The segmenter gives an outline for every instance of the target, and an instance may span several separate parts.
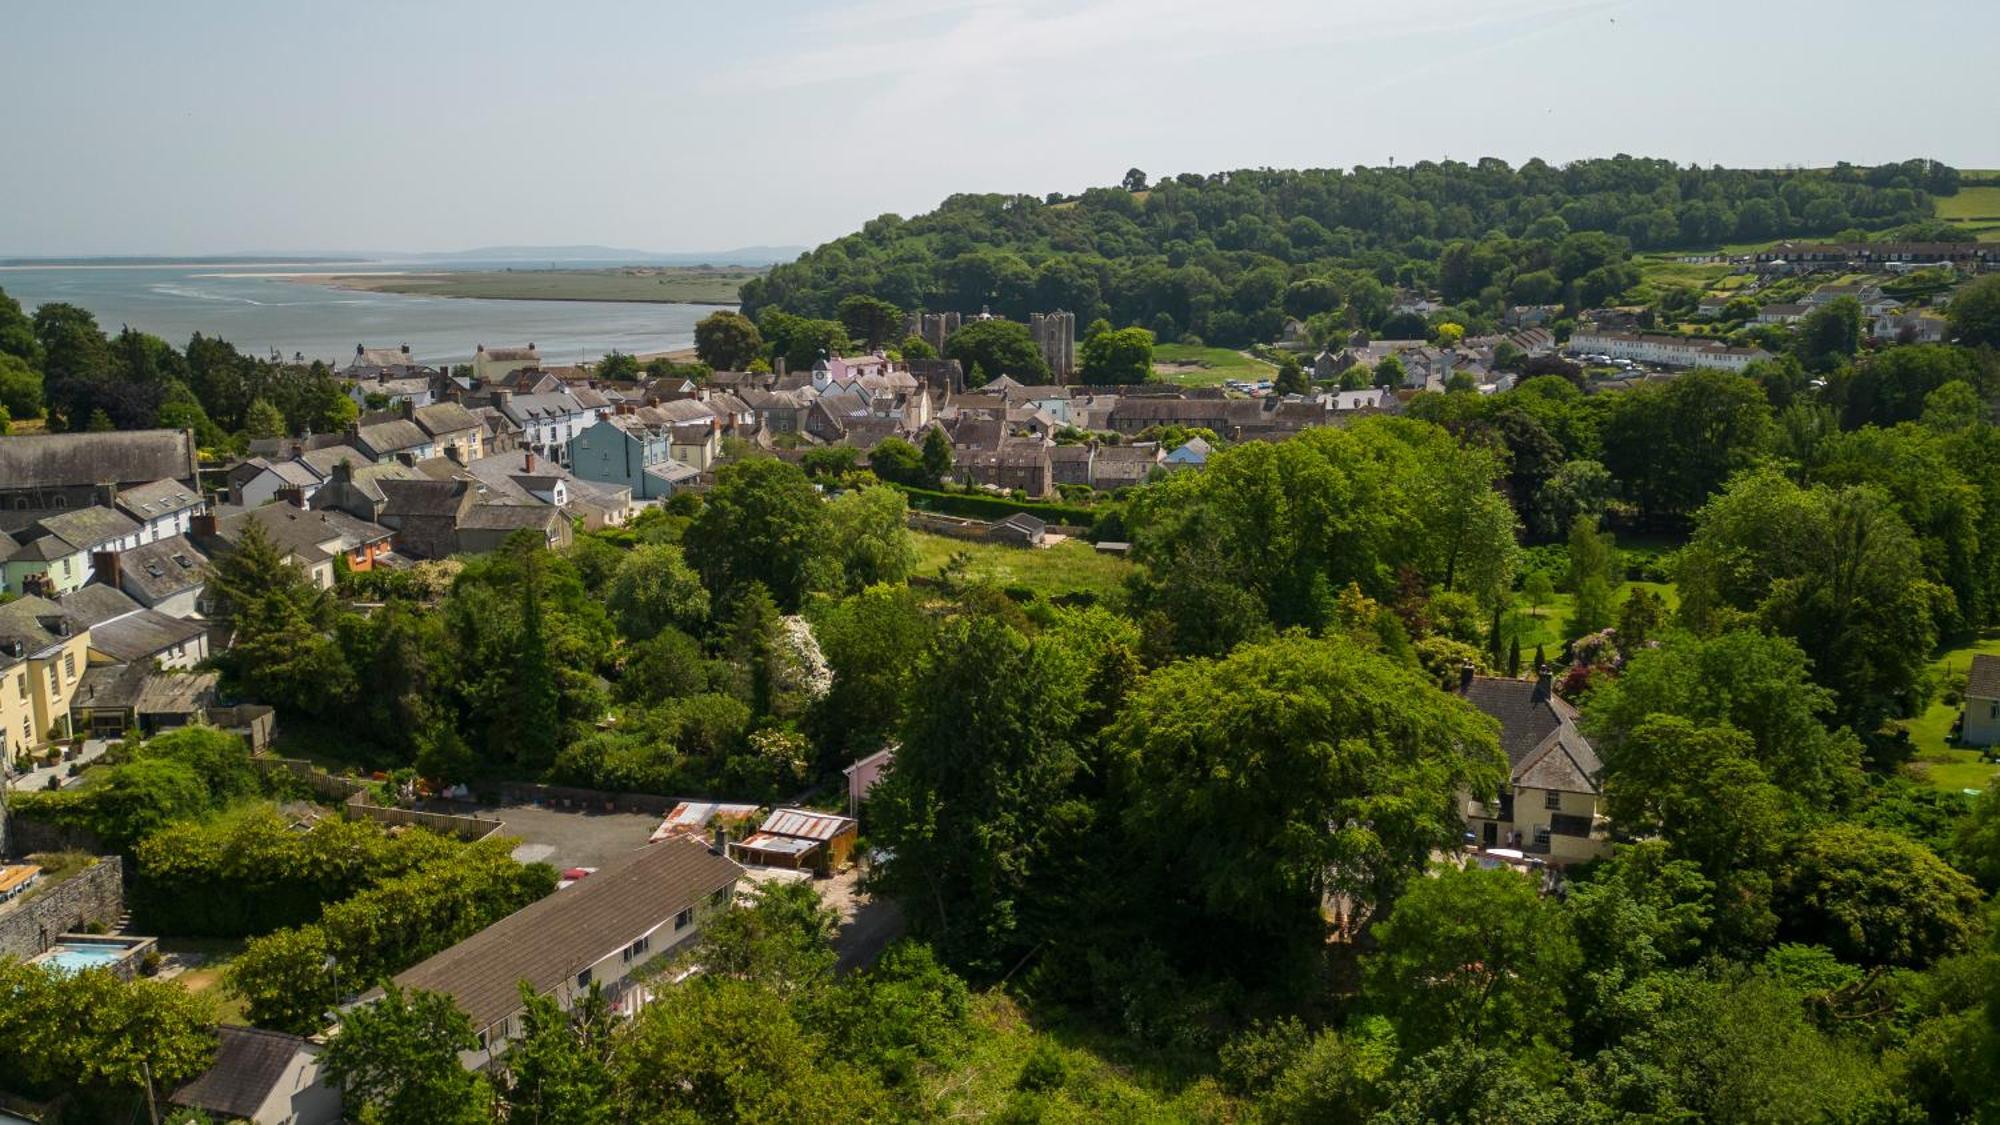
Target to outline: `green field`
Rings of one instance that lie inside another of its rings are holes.
[[[914,530],[911,534],[920,555],[913,573],[920,577],[934,577],[954,553],[963,552],[970,557],[970,574],[1000,587],[1023,587],[1045,598],[1084,591],[1106,600],[1121,595],[1124,580],[1134,567],[1124,558],[1098,552],[1089,544],[1074,539],[1049,548],[1037,549],[966,541]]]
[[[2000,185],[1963,186],[1956,195],[1936,197],[1933,209],[1937,217],[1955,222],[1973,219],[2000,222]]]
[[[1274,378],[1277,369],[1272,365],[1243,353],[1223,348],[1200,347],[1181,344],[1157,344],[1154,349],[1154,373],[1160,380],[1184,386],[1217,386],[1232,379],[1252,382]]]
[[[759,271],[737,269],[628,267],[602,270],[553,270],[453,271],[430,273],[344,275],[325,278],[327,283],[339,288],[420,295],[511,300],[593,301],[735,305],[741,285]]]
[[[1544,646],[1546,655],[1553,661],[1566,642],[1565,625],[1574,607],[1574,596],[1568,593],[1558,592],[1536,614],[1517,593],[1517,606],[1506,615],[1502,629],[1510,636],[1519,636],[1524,664],[1531,662],[1534,648],[1538,645]],[[1614,594],[1614,605],[1621,607],[1630,591],[1636,588],[1644,588],[1663,597],[1670,615],[1678,606],[1677,591],[1671,583],[1627,581]]]
[[[1978,751],[1950,743],[1950,733],[1960,709],[1937,697],[1922,715],[1902,723],[1916,746],[1916,760],[1908,767],[1909,771],[1935,787],[1950,791],[1985,788],[1991,781],[1998,767],[1980,761]],[[1932,665],[1936,671],[1964,674],[1974,654],[2000,655],[2000,630],[1971,643],[1948,650]]]

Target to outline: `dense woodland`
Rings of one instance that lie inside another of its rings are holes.
[[[1958,171],[1931,161],[1825,170],[1757,171],[1678,166],[1670,161],[1620,156],[1554,167],[1535,159],[1515,169],[1496,159],[1350,170],[1248,170],[1147,181],[1136,169],[1121,187],[1094,188],[1077,196],[958,195],[915,219],[887,214],[742,287],[743,313],[754,318],[773,306],[796,316],[832,318],[847,297],[862,293],[905,308],[993,313],[1023,322],[1032,311],[1066,308],[1083,324],[1098,318],[1149,329],[1164,341],[1191,337],[1234,348],[1275,339],[1286,317],[1328,316],[1344,326],[1422,336],[1391,316],[1394,287],[1440,292],[1453,321],[1476,331],[1492,324],[1506,304],[1568,303],[1574,310],[1612,301],[1639,281],[1629,251],[1890,231],[1921,237],[1933,231],[1932,196],[1957,191]]]
[[[472,1030],[437,997],[401,996],[347,1016],[330,1061],[365,1119],[387,1121],[1094,1119],[1419,1122],[1994,1120],[2000,1097],[2000,788],[1974,798],[1915,777],[1902,721],[1964,688],[1930,670],[1939,647],[2000,626],[1999,281],[1981,280],[1954,303],[1955,344],[1862,347],[1844,306],[1786,333],[1772,361],[1591,395],[1561,366],[1500,393],[1420,394],[1404,414],[1219,449],[1206,464],[1094,502],[1095,534],[1132,543],[1130,578],[1113,594],[1047,594],[979,579],[963,557],[919,571],[902,487],[927,467],[914,446],[871,472],[852,458],[739,458],[709,492],[550,553],[537,543],[314,591],[252,536],[212,582],[236,644],[216,659],[231,690],[278,704],[299,748],[442,782],[530,778],[688,796],[771,798],[830,791],[839,767],[895,741],[896,765],[862,811],[872,887],[905,907],[911,936],[868,972],[832,975],[828,920],[808,895],[772,891],[719,923],[697,974],[632,1022],[540,1009],[500,1075],[467,1075],[452,1056]],[[446,841],[378,839],[354,825],[284,831],[240,750],[196,732],[134,749],[90,787],[19,801],[17,812],[89,830],[133,859],[136,908],[163,931],[247,939],[229,986],[258,1023],[304,1030],[344,991],[319,966],[383,977],[543,892],[553,874]],[[1728,206],[1731,238],[1760,198],[1835,227],[1907,223],[1948,169],[1712,174],[1620,159],[1565,170],[1439,167],[1351,175],[1257,173],[1114,193],[1077,202],[967,205],[824,247],[750,296],[833,321],[761,319],[796,333],[868,334],[862,289],[917,307],[931,297],[821,270],[906,252],[921,286],[959,223],[979,252],[1128,227],[1143,245],[1186,213],[1208,231],[1298,214],[1315,183],[1323,230],[1357,229],[1355,257],[1531,225],[1661,193]],[[1599,753],[1616,847],[1551,894],[1518,873],[1432,864],[1462,840],[1457,795],[1494,791],[1506,775],[1495,723],[1445,689],[1463,666],[1522,675],[1546,660]],[[45,1090],[134,1098],[140,1057],[161,1077],[199,1070],[211,1012],[149,982],[53,984],[0,965],[0,1060]],[[1522,609],[1561,597],[1555,641],[1522,646]],[[1355,210],[1370,189],[1395,198],[1396,223]],[[39,1019],[104,1046],[82,1062]],[[84,1027],[73,1013],[85,1001],[127,1017]],[[251,904],[202,892],[242,884],[264,888]]]

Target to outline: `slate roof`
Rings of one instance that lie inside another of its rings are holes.
[[[481,420],[464,406],[456,402],[444,402],[416,409],[413,413],[413,421],[430,436],[436,436],[481,428]]]
[[[1986,699],[2000,699],[2000,657],[1982,654],[1972,657],[1965,696]]]
[[[524,360],[539,361],[539,351],[532,345],[525,347],[485,347],[481,345],[480,350],[487,359],[499,361],[520,361]]]
[[[72,636],[84,629],[83,624],[56,602],[37,596],[24,596],[0,605],[0,642],[22,642],[26,654],[33,655],[64,643],[68,638],[57,630],[66,622]]]
[[[19,546],[9,554],[8,561],[23,562],[52,562],[74,554],[77,548],[56,535],[45,535]]]
[[[383,480],[378,485],[384,496],[383,517],[439,517],[456,515],[470,486],[463,480],[422,480]]]
[[[169,1099],[173,1105],[189,1107],[232,1118],[252,1118],[284,1077],[298,1053],[308,1044],[303,1038],[273,1031],[224,1025],[218,1029],[219,1044],[215,1062],[207,1071],[176,1090]]]
[[[1596,778],[1603,766],[1593,748],[1576,725],[1576,709],[1535,681],[1475,676],[1462,692],[1465,699],[1501,724],[1500,744],[1508,759],[1512,783],[1518,786],[1595,794],[1600,791]]]
[[[112,586],[92,583],[62,596],[56,600],[73,617],[92,628],[112,619],[139,612],[142,607],[122,591]]]
[[[37,522],[44,530],[79,549],[88,549],[137,532],[140,525],[122,512],[100,506],[93,506],[44,517]]]
[[[374,459],[354,446],[343,443],[301,453],[297,459],[321,479],[331,476],[333,469],[345,460],[358,467],[372,464]]]
[[[552,518],[561,516],[559,510],[549,505],[487,504],[473,505],[460,520],[459,528],[474,530],[517,530],[525,528],[546,529]]]
[[[163,479],[121,490],[114,499],[115,506],[132,517],[142,522],[198,507],[203,503],[200,492],[175,479]]]
[[[203,573],[209,559],[183,535],[176,535],[126,551],[119,556],[122,581],[137,588],[140,600],[156,604],[183,591],[201,586],[205,581]]]
[[[362,448],[375,451],[378,455],[430,445],[431,437],[413,421],[401,418],[358,427],[355,436]]]
[[[205,623],[172,617],[154,610],[140,608],[135,612],[91,626],[89,648],[116,661],[126,663],[147,661],[175,646],[197,640],[208,631]]]
[[[677,835],[646,846],[569,887],[545,897],[393,978],[400,987],[447,993],[477,1028],[489,1026],[521,1007],[518,982],[526,980],[537,993],[547,993],[582,970],[664,923],[669,926],[675,914],[730,886],[743,872],[735,861],[711,853],[703,840]]]
[[[169,478],[193,481],[198,471],[196,445],[189,430],[151,430],[0,437],[0,487],[25,489],[89,485],[99,483],[137,484]]]

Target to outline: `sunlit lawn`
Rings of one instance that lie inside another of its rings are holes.
[[[1959,707],[1936,697],[1922,715],[1903,722],[1915,745],[1915,760],[1908,770],[1935,787],[1946,790],[1983,789],[1991,782],[1998,766],[1981,761],[1979,750],[1954,745],[1949,741],[1951,729],[1958,716]],[[1933,663],[1934,670],[1964,674],[1975,654],[2000,655],[2000,632],[1993,632],[1973,642],[1948,650]]]
[[[1038,549],[959,540],[945,536],[913,531],[912,536],[920,556],[913,574],[925,578],[935,577],[954,553],[963,552],[970,558],[969,572],[973,576],[999,586],[1026,588],[1045,598],[1085,591],[1105,600],[1118,596],[1133,565],[1123,558],[1098,552],[1089,543],[1073,539],[1049,548]]]
[[[1543,646],[1547,657],[1554,661],[1568,638],[1564,634],[1574,607],[1574,596],[1559,591],[1536,613],[1523,596],[1517,594],[1516,606],[1503,620],[1503,631],[1520,639],[1524,665],[1532,661],[1533,650],[1538,645]],[[1644,588],[1664,598],[1668,614],[1678,607],[1677,590],[1669,583],[1632,581],[1622,584],[1614,596],[1614,607],[1621,607],[1633,588]]]
[[[1275,378],[1276,367],[1245,354],[1224,348],[1201,347],[1179,344],[1159,344],[1154,347],[1155,375],[1163,381],[1184,386],[1218,386],[1231,379],[1253,382]]]

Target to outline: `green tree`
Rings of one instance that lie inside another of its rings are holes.
[[[509,724],[513,754],[519,765],[531,769],[546,768],[554,759],[561,742],[560,703],[555,662],[551,654],[543,610],[541,573],[543,549],[533,544],[523,552],[523,572],[519,590],[520,607],[519,650],[518,663],[510,670],[518,689],[516,709]]]
[[[321,1058],[327,1076],[343,1090],[347,1111],[361,1121],[395,1125],[482,1123],[491,1120],[492,1092],[483,1074],[463,1068],[458,1055],[480,1047],[470,1021],[446,995],[421,991],[407,992],[390,982],[382,999],[344,1011],[338,1034],[331,1037]]]
[[[914,487],[936,487],[936,479],[928,479],[922,461],[922,455],[916,447],[902,438],[891,436],[876,444],[868,453],[869,469],[883,481]]]
[[[1598,532],[1592,519],[1580,517],[1571,525],[1568,550],[1568,566],[1565,581],[1574,598],[1571,615],[1566,628],[1567,635],[1572,638],[1598,632],[1613,623],[1615,590],[1618,583],[1616,553],[1610,533]]]
[[[71,1110],[98,1120],[124,1119],[147,1094],[161,1101],[179,1084],[209,1068],[216,1053],[215,1014],[212,999],[189,991],[176,982],[122,979],[108,971],[60,972],[9,957],[0,960],[0,992],[8,1001],[0,1006],[0,1071],[8,1075],[10,1090],[68,1100]]]
[[[249,698],[316,716],[348,697],[352,675],[328,631],[334,620],[334,607],[327,593],[314,587],[302,572],[285,561],[257,521],[249,521],[233,550],[224,553],[211,567],[206,589],[212,606],[210,616],[230,632],[230,646],[213,659],[228,684]]]
[[[903,310],[891,302],[865,294],[854,294],[842,299],[837,310],[837,317],[852,338],[862,341],[864,348],[872,351],[889,343],[902,328],[904,317]]]
[[[268,439],[282,437],[287,432],[283,413],[262,398],[252,401],[245,415],[244,431],[251,439]]]
[[[1080,378],[1083,383],[1095,385],[1119,385],[1145,383],[1152,379],[1154,338],[1152,333],[1138,326],[1091,335],[1080,347]]]
[[[1552,601],[1555,591],[1552,583],[1546,572],[1538,570],[1528,572],[1523,581],[1523,594],[1528,600],[1532,614],[1538,619],[1541,617],[1541,608]]]
[[[42,376],[23,359],[15,355],[0,353],[0,409],[5,409],[11,417],[24,420],[40,417],[44,409],[44,386]]]
[[[521,1037],[510,1045],[502,1059],[505,1119],[510,1125],[606,1125],[615,1121],[611,1064],[614,1022],[600,986],[596,983],[566,1011],[552,995],[537,995],[531,986],[522,982]]]
[[[1052,376],[1046,361],[1025,325],[997,318],[988,320],[974,320],[958,330],[945,342],[944,357],[961,362],[968,386],[977,387],[1006,374],[1025,384],[1047,383]]]
[[[1303,395],[1311,391],[1311,383],[1297,357],[1288,353],[1280,360],[1277,376],[1273,384],[1275,392],[1282,395],[1298,394]]]
[[[927,647],[933,626],[916,594],[905,586],[874,586],[814,613],[814,632],[834,678],[828,693],[814,704],[808,726],[830,758],[828,765],[843,765],[879,749],[897,733],[906,711],[905,670]]]
[[[923,467],[928,487],[936,487],[937,483],[950,477],[953,470],[953,453],[951,441],[941,427],[933,426],[927,431],[922,448]]]
[[[605,355],[594,367],[593,373],[597,378],[615,381],[636,381],[642,372],[636,356],[614,350]]]
[[[753,458],[724,466],[685,538],[687,555],[713,594],[726,600],[748,582],[762,582],[783,610],[794,611],[809,591],[828,588],[837,581],[837,563],[829,553],[829,518],[822,500],[799,468],[773,458]]]
[[[1968,949],[1979,930],[1980,893],[1971,880],[1951,868],[1922,845],[1894,832],[1848,824],[1833,824],[1809,833],[1787,860],[1779,891],[1780,914],[1797,939],[1824,942],[1840,957],[1866,964],[1888,964],[1923,967],[1943,956]]]
[[[845,577],[845,588],[851,593],[879,583],[902,583],[907,579],[919,556],[907,525],[908,504],[902,491],[880,485],[846,492],[827,506],[828,548]]]
[[[614,570],[604,590],[605,605],[627,639],[644,640],[669,627],[698,632],[709,616],[709,596],[698,575],[687,564],[681,547],[665,544],[640,544],[625,555]]]
[[[1390,354],[1378,361],[1374,368],[1374,383],[1375,387],[1401,388],[1407,380],[1406,368],[1398,355]]]
[[[1152,870],[1176,873],[1157,893],[1157,906],[1189,911],[1195,929],[1211,938],[1228,932],[1236,949],[1267,949],[1271,939],[1319,940],[1321,902],[1328,893],[1346,896],[1361,912],[1386,903],[1403,883],[1421,870],[1433,850],[1452,846],[1463,829],[1449,793],[1498,791],[1504,769],[1490,721],[1428,683],[1422,674],[1341,638],[1318,640],[1291,635],[1238,649],[1225,659],[1184,661],[1156,671],[1137,688],[1109,732],[1123,801],[1126,830]]]
[[[744,370],[763,352],[764,341],[756,324],[740,313],[726,310],[713,313],[703,318],[695,327],[695,348],[700,360],[714,370],[723,371]]]
[[[1647,383],[1613,397],[1602,428],[1603,463],[1647,515],[1666,517],[1691,514],[1734,473],[1746,467],[1769,448],[1772,439],[1771,408],[1761,387],[1743,376],[1718,370],[1698,369],[1665,383]]]
[[[938,358],[938,352],[931,344],[920,336],[912,335],[904,338],[898,349],[905,361],[927,360]]]
[[[1800,322],[1794,347],[1800,360],[1809,371],[1828,372],[1848,361],[1859,351],[1862,334],[1862,311],[1858,301],[1850,297],[1840,297],[1813,309]]]
[[[1580,955],[1558,904],[1542,896],[1533,879],[1511,870],[1473,867],[1443,869],[1433,877],[1413,880],[1397,899],[1389,917],[1374,928],[1378,949],[1363,962],[1370,996],[1397,1028],[1399,1045],[1411,1054],[1457,1040],[1480,1046],[1505,1046],[1538,1039],[1559,1044],[1564,1039],[1564,999]]]
[[[1963,345],[2000,348],[2000,278],[1985,276],[1977,279],[1962,287],[1954,297],[1947,313],[1948,322],[1955,339]]]

